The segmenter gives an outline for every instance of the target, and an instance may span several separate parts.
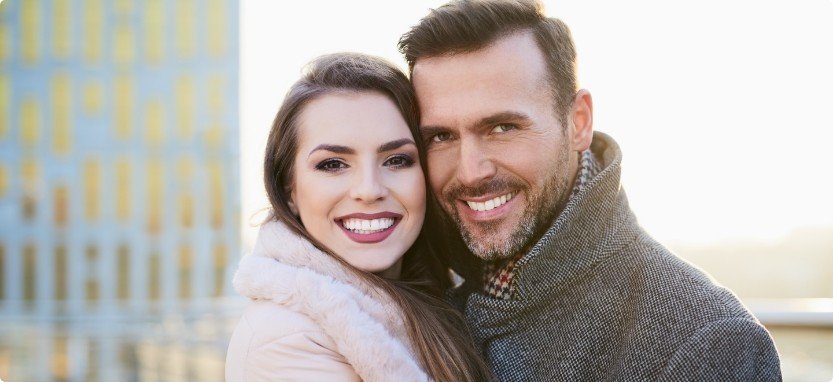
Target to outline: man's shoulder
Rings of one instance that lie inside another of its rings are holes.
[[[642,234],[628,246],[618,253],[612,256],[606,273],[611,277],[617,277],[632,297],[652,308],[650,312],[655,315],[684,316],[693,324],[698,321],[702,324],[731,318],[754,319],[733,292],[721,285],[704,271],[679,257],[646,234]]]

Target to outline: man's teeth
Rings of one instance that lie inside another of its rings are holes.
[[[388,229],[393,225],[395,220],[392,218],[384,218],[368,220],[364,219],[349,218],[343,220],[344,227],[353,232],[364,234],[379,232]]]
[[[514,195],[510,193],[505,195],[499,196],[485,202],[476,202],[466,201],[467,205],[472,209],[476,211],[488,211],[498,207],[504,204],[510,200]]]

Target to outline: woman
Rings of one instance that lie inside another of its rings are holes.
[[[271,220],[263,224],[253,254],[243,258],[233,283],[238,292],[252,299],[232,337],[226,363],[227,381],[277,380],[376,381],[480,381],[492,378],[471,344],[460,316],[441,301],[441,294],[450,284],[443,250],[450,248],[442,241],[444,222],[438,218],[436,203],[426,189],[426,178],[422,168],[425,152],[418,130],[418,112],[413,91],[405,75],[383,60],[358,54],[333,54],[313,61],[302,78],[291,88],[276,117],[268,139],[264,165],[264,179],[273,212]]]

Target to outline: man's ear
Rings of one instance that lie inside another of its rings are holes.
[[[581,152],[588,149],[592,143],[593,131],[593,107],[591,94],[585,89],[580,89],[575,96],[571,113],[574,131],[571,143],[571,147],[573,151]]]

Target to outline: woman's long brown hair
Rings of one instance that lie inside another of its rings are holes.
[[[344,91],[380,93],[390,98],[398,108],[409,127],[419,150],[420,162],[424,169],[426,151],[419,130],[419,113],[415,94],[406,76],[391,64],[380,58],[354,53],[340,53],[320,57],[308,64],[301,79],[292,86],[276,116],[268,138],[264,162],[264,181],[272,209],[271,219],[279,220],[323,251],[339,261],[357,277],[366,281],[391,297],[401,309],[409,338],[427,374],[435,381],[485,381],[493,379],[491,373],[473,345],[461,315],[442,300],[442,294],[451,284],[448,264],[452,242],[448,237],[449,223],[444,219],[432,194],[427,192],[425,224],[414,244],[404,255],[400,280],[390,280],[356,269],[309,235],[298,217],[293,214],[289,206],[294,160],[297,151],[299,119],[305,105],[322,95]]]

